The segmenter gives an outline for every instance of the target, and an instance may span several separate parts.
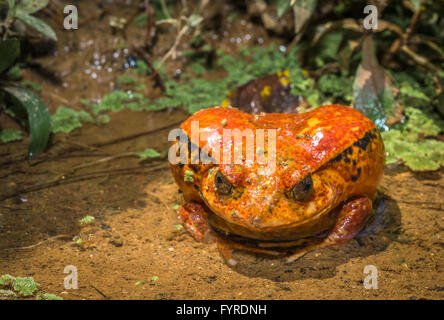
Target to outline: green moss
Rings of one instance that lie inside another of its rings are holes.
[[[340,100],[348,103],[352,101],[353,97],[353,93],[352,89],[353,85],[352,81],[344,77],[340,77],[333,74],[326,74],[321,76],[318,82],[318,87],[325,95],[333,97],[336,100]]]
[[[193,175],[194,175],[193,171],[187,170],[186,170],[184,174],[184,181],[187,182],[194,182],[194,180]]]
[[[0,299],[3,298],[15,298],[19,296],[14,292],[12,290],[8,290],[0,289]]]
[[[39,292],[36,297],[37,300],[64,300],[63,298],[53,294],[47,293],[43,293]]]
[[[147,149],[146,149],[137,153],[137,154],[140,158],[144,160],[150,158],[156,158],[160,156],[161,156],[161,154],[155,150],[150,148],[149,148]]]
[[[20,140],[22,139],[21,132],[22,131],[11,129],[0,130],[0,140],[5,143],[7,143]]]
[[[136,63],[136,67],[134,70],[134,72],[138,74],[140,76],[145,76],[148,74],[149,68],[147,64],[142,60],[137,60]]]
[[[82,127],[83,122],[95,122],[91,116],[88,112],[84,111],[78,111],[68,108],[63,107],[59,107],[56,112],[52,115],[51,120],[51,126],[53,133],[63,132],[65,133],[69,133],[75,129]]]
[[[24,278],[20,277],[15,277],[15,281],[12,285],[14,291],[23,296],[30,296],[32,295],[38,290],[39,284],[34,281],[32,277],[28,277]]]
[[[136,84],[138,81],[135,77],[128,75],[125,74],[118,77],[117,81],[119,84],[130,85]]]
[[[80,225],[84,225],[89,224],[95,221],[95,217],[91,216],[86,216],[80,220],[79,223]]]
[[[382,133],[387,155],[386,162],[388,164],[396,162],[400,160],[411,169],[415,171],[426,171],[439,169],[444,163],[444,142],[426,137],[434,136],[442,131],[444,122],[433,115],[414,108],[406,108],[407,121],[396,129],[392,129]]]
[[[16,277],[12,276],[8,274],[5,274],[0,276],[0,286],[12,286],[15,282],[16,281]]]

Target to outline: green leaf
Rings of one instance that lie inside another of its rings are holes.
[[[33,156],[43,151],[47,143],[51,130],[51,117],[44,103],[32,92],[26,89],[18,87],[4,87],[2,88],[12,100],[15,106],[20,107],[26,111],[30,128],[30,134],[29,155]]]
[[[145,11],[137,16],[136,17],[133,21],[134,24],[139,27],[143,27],[146,26],[147,22],[147,17]]]
[[[18,40],[16,39],[5,39],[7,40],[0,41],[0,73],[2,72],[12,65],[19,56],[20,54],[20,44]]]
[[[85,216],[85,217],[79,220],[79,224],[81,225],[85,225],[90,224],[95,221],[95,217],[91,216]]]
[[[194,27],[201,23],[203,19],[202,17],[197,14],[193,14],[187,19],[189,20],[187,20],[190,25],[190,26]]]
[[[24,296],[29,296],[36,292],[39,286],[39,284],[34,281],[32,277],[20,278],[22,277],[17,277],[15,278],[15,282],[13,285],[13,289],[17,292]]]
[[[419,109],[410,107],[406,107],[405,113],[408,118],[408,120],[404,128],[404,133],[411,135],[413,139],[417,139],[421,136],[427,137],[428,136],[435,136],[444,130],[444,121],[441,120],[433,114],[426,113]]]
[[[5,286],[11,286],[15,283],[16,279],[17,278],[8,274],[5,274],[0,276],[0,285]]]
[[[28,25],[52,40],[57,41],[57,37],[53,29],[43,21],[42,20],[27,14],[17,14],[16,17]]]
[[[17,81],[22,77],[22,73],[20,68],[18,64],[16,64],[10,69],[8,71],[6,77],[7,75],[8,80]]]
[[[119,76],[117,80],[118,83],[121,84],[130,85],[138,83],[136,78],[129,75],[123,74],[124,75]]]
[[[148,158],[156,158],[160,156],[161,154],[156,151],[156,150],[149,148],[142,151],[138,152],[137,151],[137,155],[144,160]]]
[[[145,61],[141,60],[137,60],[136,63],[136,67],[133,71],[139,75],[142,76],[146,76],[149,71],[149,67],[146,63]]]
[[[8,3],[9,9],[13,9],[15,6],[15,0],[8,0]]]
[[[392,129],[381,134],[383,138],[387,156],[386,159],[387,164],[393,163],[401,159],[407,167],[414,171],[427,171],[439,169],[444,163],[444,142],[436,140],[430,139],[421,140],[411,139],[402,132],[401,131]]]
[[[277,8],[277,11],[278,17],[282,17],[290,8],[290,4],[291,0],[277,0],[276,4]]]
[[[53,294],[47,293],[45,293],[39,292],[36,297],[37,300],[64,300],[63,298]]]
[[[16,293],[11,290],[8,290],[0,289],[0,299],[3,298],[13,298],[18,297]]]
[[[22,0],[16,7],[16,13],[19,14],[30,14],[42,9],[48,5],[48,0]]]
[[[379,64],[376,58],[373,45],[373,40],[371,34],[364,39],[363,46],[363,52],[362,61],[357,70],[355,80],[353,85],[354,107],[375,122],[379,129],[384,131],[388,129],[386,123],[386,114],[390,114],[395,106],[394,98],[392,92],[393,89],[391,81],[384,69]]]
[[[22,139],[21,132],[22,131],[10,129],[6,129],[1,131],[0,132],[0,140],[5,143],[7,143],[20,140]]]
[[[184,175],[184,181],[187,182],[194,182],[194,177],[193,179],[194,174],[193,171],[187,170],[185,170]]]
[[[37,92],[41,91],[42,90],[42,86],[32,81],[22,81],[22,85],[23,87],[31,89]]]
[[[400,93],[411,98],[422,99],[426,101],[430,101],[430,98],[426,96],[423,92],[417,89],[411,87],[409,83],[403,82],[400,88]]]
[[[413,6],[416,11],[420,9],[421,1],[419,0],[409,0],[410,2]]]

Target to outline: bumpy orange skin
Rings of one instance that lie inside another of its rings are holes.
[[[205,208],[205,217],[211,226],[217,229],[251,239],[278,241],[293,240],[317,235],[328,231],[332,238],[348,239],[353,236],[361,229],[371,212],[371,200],[375,195],[377,186],[382,176],[385,160],[384,146],[380,135],[374,123],[355,109],[339,105],[327,105],[302,114],[270,114],[252,115],[233,108],[211,108],[200,111],[189,118],[181,125],[181,129],[191,138],[191,121],[199,121],[200,134],[199,147],[209,151],[210,156],[216,149],[233,148],[233,139],[222,140],[223,129],[253,129],[276,129],[276,170],[266,175],[260,175],[258,170],[266,168],[266,164],[244,159],[241,164],[199,164],[171,165],[174,178],[182,191],[186,201],[201,204],[201,208]],[[314,190],[310,197],[302,201],[296,201],[288,196],[290,189],[304,179],[310,173],[312,177]],[[214,177],[218,169],[229,180],[233,187],[231,196],[222,195],[216,190]],[[184,181],[185,171],[193,172],[192,181]],[[212,132],[209,138],[204,136],[204,132]],[[266,134],[265,143],[265,154],[268,146]],[[186,218],[186,210],[182,209],[182,215]],[[176,147],[185,147],[180,145],[176,141]]]

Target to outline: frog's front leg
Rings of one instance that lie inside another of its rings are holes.
[[[196,202],[188,202],[179,207],[179,215],[184,226],[187,230],[197,241],[207,243],[214,242],[215,236],[214,232],[208,223],[207,217],[207,213],[204,207],[200,204]]]
[[[179,208],[179,215],[183,224],[189,233],[199,242],[210,243],[216,242],[219,250],[226,262],[231,265],[236,265],[237,262],[232,258],[232,246],[227,242],[218,237],[209,224],[207,218],[207,213],[204,207],[200,204],[196,202],[187,202]]]
[[[321,248],[330,247],[343,244],[357,235],[364,226],[371,214],[372,210],[372,202],[370,198],[364,196],[350,200],[343,205],[338,215],[337,223],[325,238],[317,240],[313,240],[314,242],[294,253],[287,258],[287,262],[292,262],[298,259],[310,251]]]

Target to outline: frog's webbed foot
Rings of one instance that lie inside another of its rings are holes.
[[[207,243],[213,242],[216,236],[214,232],[208,223],[207,218],[207,213],[202,205],[196,202],[188,202],[179,207],[179,215],[184,226],[187,230],[193,237],[196,241]]]
[[[372,202],[370,198],[366,197],[360,197],[349,201],[344,204],[339,213],[337,223],[325,238],[321,239],[316,239],[305,247],[293,253],[287,258],[287,262],[293,262],[312,250],[340,245],[351,239],[358,234],[363,227],[370,216],[372,211]]]

